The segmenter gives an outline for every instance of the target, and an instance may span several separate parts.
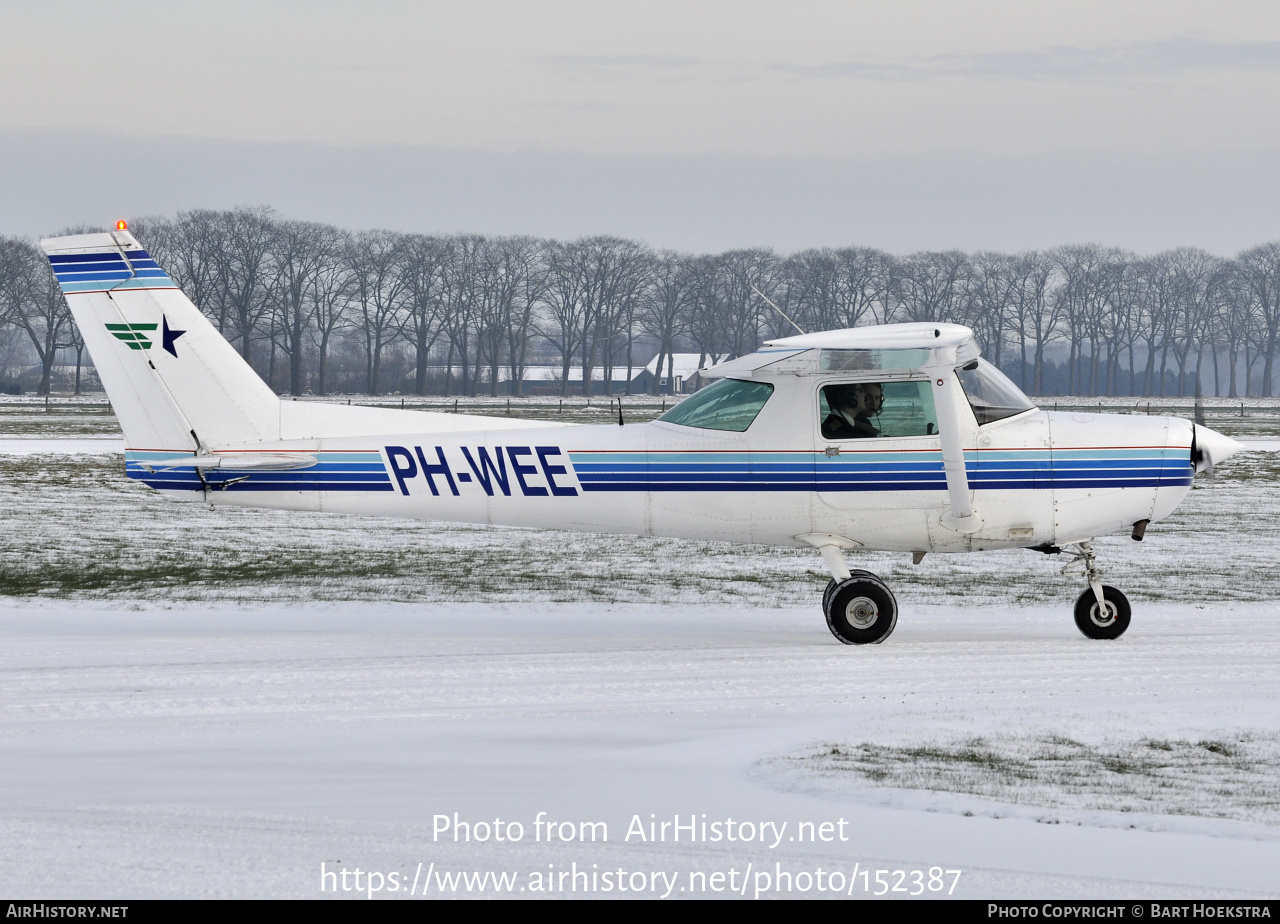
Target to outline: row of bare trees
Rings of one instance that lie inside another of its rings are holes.
[[[529,237],[439,236],[372,231],[350,232],[327,225],[282,219],[266,208],[198,211],[134,222],[134,233],[218,328],[276,389],[294,394],[343,390],[519,394],[531,364],[556,364],[562,392],[581,369],[580,388],[602,378],[608,391],[627,390],[634,372],[656,353],[663,357],[658,376],[671,382],[677,351],[718,358],[750,352],[767,338],[796,332],[901,321],[956,321],[975,329],[987,355],[1031,392],[1094,395],[1186,393],[1200,383],[1207,394],[1271,394],[1280,323],[1280,243],[1263,244],[1228,260],[1191,247],[1145,256],[1091,244],[1022,253],[923,252],[901,257],[870,248],[811,249],[784,257],[762,248],[702,256],[655,250],[632,240],[602,236],[563,243]],[[0,346],[14,354],[16,340],[40,366],[39,389],[48,392],[55,363],[84,358],[76,332],[47,265],[31,241],[0,237]]]

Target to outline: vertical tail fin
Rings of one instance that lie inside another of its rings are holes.
[[[128,448],[190,451],[280,438],[280,400],[135,240],[128,230],[45,239],[41,242],[122,427]]]

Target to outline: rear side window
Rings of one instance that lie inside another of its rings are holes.
[[[684,426],[725,431],[742,432],[747,430],[771,395],[774,388],[772,384],[731,379],[723,379],[689,397],[658,418],[663,421]]]

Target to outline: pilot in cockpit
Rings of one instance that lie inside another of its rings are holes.
[[[880,430],[870,419],[879,415],[883,404],[883,389],[880,383],[869,382],[827,387],[823,390],[831,410],[820,428],[825,439],[839,439],[868,438],[879,436]]]

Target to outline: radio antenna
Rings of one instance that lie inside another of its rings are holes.
[[[804,330],[774,302],[753,284],[749,284],[753,291],[798,331],[802,335],[807,334]]]

